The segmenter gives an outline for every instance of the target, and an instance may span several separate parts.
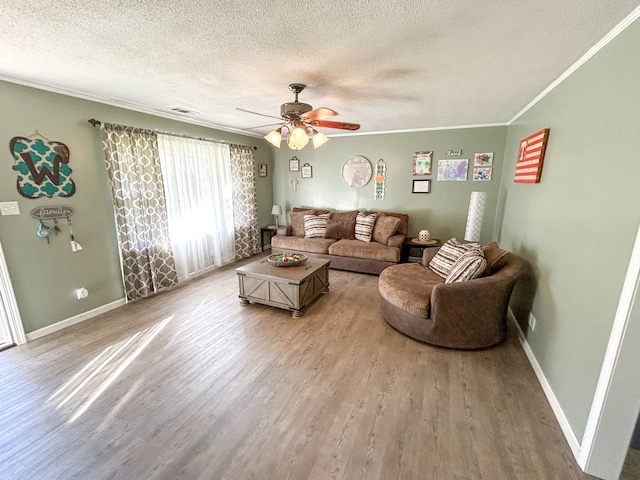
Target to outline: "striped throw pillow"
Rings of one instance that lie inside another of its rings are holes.
[[[487,262],[481,250],[477,250],[473,249],[465,253],[455,262],[446,278],[445,283],[453,283],[475,279],[481,275],[487,266]]]
[[[481,251],[480,245],[476,243],[464,244],[460,244],[454,237],[446,242],[437,252],[429,264],[429,268],[441,277],[446,279],[456,261],[464,254],[471,250]]]
[[[328,221],[330,214],[326,212],[325,214],[313,215],[304,215],[304,238],[323,238],[325,237],[327,221]]]
[[[371,242],[371,239],[375,223],[376,217],[376,213],[366,215],[360,212],[359,212],[356,218],[355,231],[355,238],[362,241],[367,242]]]

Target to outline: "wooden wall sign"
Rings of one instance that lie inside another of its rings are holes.
[[[13,170],[17,171],[17,189],[22,196],[33,199],[37,198],[58,196],[63,197],[71,197],[75,192],[75,185],[71,177],[72,170],[69,166],[69,148],[61,142],[51,141],[35,132],[34,138],[24,137],[13,137],[10,142],[10,149],[14,159]]]
[[[535,133],[523,139],[520,143],[514,181],[516,183],[539,183],[544,159],[549,131],[548,127]]]

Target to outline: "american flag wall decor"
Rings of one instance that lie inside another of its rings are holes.
[[[549,131],[548,127],[537,132],[522,140],[520,144],[514,180],[515,183],[539,183],[542,169]]]

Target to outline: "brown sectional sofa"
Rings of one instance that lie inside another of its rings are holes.
[[[383,318],[394,328],[411,337],[426,343],[449,348],[468,349],[486,348],[504,340],[507,330],[507,313],[510,297],[518,277],[523,269],[523,261],[511,252],[505,255],[491,267],[491,258],[499,258],[494,254],[502,252],[495,243],[482,246],[489,265],[481,278],[449,284],[427,266],[438,249],[425,249],[422,264],[403,264],[388,268],[380,275],[379,288]]]
[[[296,207],[291,212],[291,225],[284,227],[279,227],[277,233],[271,240],[272,253],[280,253],[293,251],[331,260],[330,268],[373,274],[380,274],[386,267],[400,263],[400,251],[408,231],[408,215],[403,213],[377,212],[379,216],[386,215],[401,219],[395,233],[390,236],[386,244],[375,241],[367,242],[351,238],[334,238],[305,238],[302,219],[305,214],[316,215],[333,212],[325,209],[306,208]]]

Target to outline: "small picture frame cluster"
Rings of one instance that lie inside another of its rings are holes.
[[[297,172],[300,171],[300,160],[295,156],[289,160],[289,171],[293,172]]]
[[[258,173],[259,177],[266,177],[268,172],[268,169],[267,164],[263,163],[260,163],[258,169]]]
[[[302,167],[301,172],[301,177],[304,178],[312,178],[312,167],[309,163],[305,163]]]
[[[412,193],[417,194],[426,194],[430,193],[431,183],[431,179],[414,179],[412,186]]]
[[[493,152],[487,152],[485,153],[475,153],[474,158],[473,181],[490,181],[492,177]]]

